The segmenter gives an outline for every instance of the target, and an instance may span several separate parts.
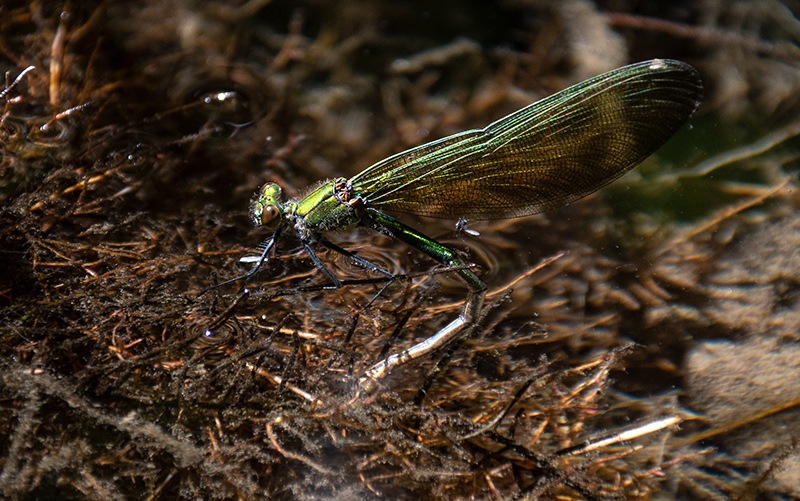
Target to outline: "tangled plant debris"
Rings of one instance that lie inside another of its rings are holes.
[[[6,2],[0,9],[0,67],[6,76],[0,96],[0,490],[10,499],[157,498],[542,498],[593,499],[671,496],[743,497],[754,489],[765,499],[782,499],[798,487],[775,472],[797,460],[798,429],[736,449],[739,429],[781,412],[775,430],[797,403],[767,400],[769,407],[747,406],[750,421],[732,422],[714,404],[733,401],[736,385],[700,385],[723,366],[698,357],[716,340],[732,341],[756,369],[772,356],[754,336],[769,334],[785,344],[797,340],[798,266],[754,266],[754,262],[793,263],[800,235],[796,222],[798,164],[796,3],[708,2],[696,7],[641,7],[638,3],[570,2],[438,2],[433,6],[391,2],[199,2]],[[346,287],[329,291],[307,256],[289,244],[238,294],[236,284],[197,294],[246,270],[240,262],[265,236],[248,227],[247,203],[257,187],[270,178],[290,192],[336,175],[348,175],[410,146],[483,124],[583,78],[634,60],[668,56],[687,60],[700,69],[710,90],[700,116],[655,159],[600,195],[546,215],[489,223],[424,222],[424,231],[461,250],[490,286],[487,310],[474,334],[393,373],[379,393],[354,399],[354,378],[392,348],[411,345],[460,312],[464,290],[427,259],[369,231],[337,235],[339,244],[402,278],[389,282],[330,252],[320,254]]]

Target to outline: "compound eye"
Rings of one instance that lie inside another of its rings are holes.
[[[278,208],[274,205],[267,205],[263,207],[260,220],[261,225],[267,225],[273,221],[279,214]]]
[[[282,191],[280,187],[274,183],[266,183],[257,193],[255,199],[251,202],[250,213],[250,218],[255,226],[263,226],[280,219],[282,215],[281,211],[282,205],[281,201]]]

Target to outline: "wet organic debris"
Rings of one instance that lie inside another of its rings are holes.
[[[689,419],[672,387],[682,384],[682,358],[693,346],[692,339],[738,336],[748,327],[718,316],[721,287],[748,263],[748,235],[797,209],[797,134],[790,125],[799,103],[791,2],[764,11],[757,2],[707,2],[698,7],[637,11],[580,1],[414,5],[383,2],[182,2],[7,2],[0,13],[0,59],[6,79],[1,101],[0,254],[0,416],[3,495],[10,498],[139,498],[479,497],[648,498],[658,493],[736,495],[751,478],[766,499],[782,495],[761,463],[718,454],[691,441],[703,423],[688,423],[681,443],[666,430],[674,416]],[[697,135],[712,134],[718,151],[672,152],[676,163],[698,166],[694,171],[650,163],[599,197],[529,220],[469,224],[479,237],[432,220],[418,227],[467,252],[490,286],[489,307],[474,335],[393,373],[379,393],[354,399],[354,378],[393,345],[408,345],[456,316],[465,292],[423,257],[371,232],[338,235],[338,243],[404,278],[389,283],[328,252],[320,255],[348,285],[339,291],[324,290],[310,260],[290,244],[237,295],[235,284],[198,296],[201,291],[244,270],[237,261],[265,236],[248,229],[246,206],[257,186],[271,178],[296,194],[316,180],[353,173],[392,153],[493,119],[591,74],[656,55],[683,58],[700,67],[709,86],[706,117],[720,112],[739,121],[721,133],[697,119],[697,130],[675,140],[682,145],[702,144]],[[785,303],[796,298],[797,282],[768,273],[756,280]],[[634,423],[663,426],[628,442],[603,439],[626,436]],[[699,161],[725,149],[737,153],[705,165]],[[788,323],[797,318],[777,307]]]

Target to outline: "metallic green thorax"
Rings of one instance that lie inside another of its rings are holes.
[[[314,232],[326,232],[351,227],[359,223],[359,218],[355,207],[345,202],[349,197],[343,198],[348,192],[345,187],[345,183],[343,177],[323,183],[297,203],[294,214],[295,218],[303,218],[307,229]]]

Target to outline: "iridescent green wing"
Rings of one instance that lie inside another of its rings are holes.
[[[519,110],[479,130],[466,131],[399,153],[373,165],[352,178],[351,184],[372,208],[442,218],[492,219],[524,216],[568,203],[591,193],[622,175],[654,152],[670,138],[694,112],[702,96],[702,83],[695,69],[683,62],[671,60],[654,60],[622,67],[582,82]]]

